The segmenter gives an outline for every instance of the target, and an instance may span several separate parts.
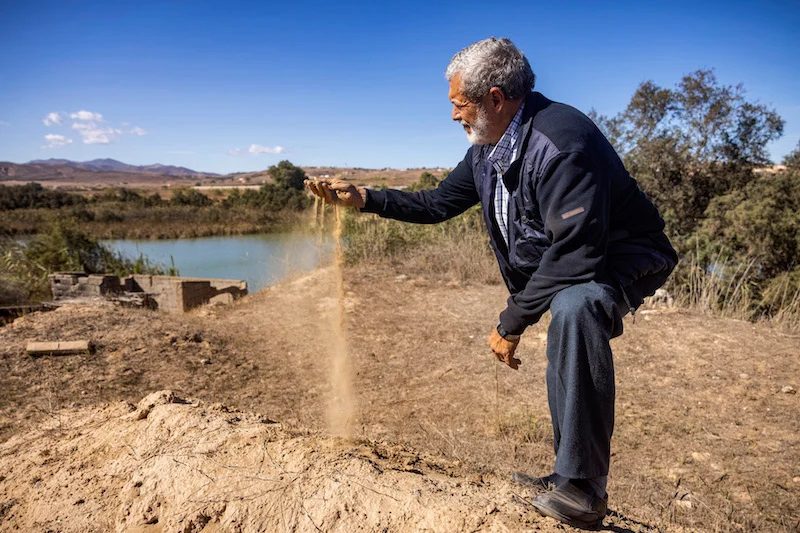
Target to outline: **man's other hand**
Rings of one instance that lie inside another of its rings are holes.
[[[496,328],[493,328],[491,333],[488,338],[489,345],[492,351],[498,360],[506,364],[516,371],[521,363],[521,360],[514,358],[514,354],[520,340],[512,341],[507,340],[498,333]]]
[[[315,195],[323,199],[326,203],[346,206],[360,209],[364,207],[366,200],[366,189],[357,187],[343,180],[335,178],[328,179],[308,179],[304,181],[305,186]]]

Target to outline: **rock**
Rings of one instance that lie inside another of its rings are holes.
[[[687,510],[691,510],[693,507],[693,496],[691,492],[682,490],[679,490],[675,495],[674,500],[673,500],[676,507],[681,508]]]
[[[675,503],[676,506],[683,509],[690,510],[694,507],[692,501],[688,500],[676,500]]]
[[[796,394],[796,389],[789,385],[785,386],[781,388],[781,393],[788,394]]]
[[[662,307],[673,307],[674,303],[674,299],[666,290],[662,289],[657,289],[654,295],[645,299],[645,303],[647,307],[655,308]]]
[[[697,462],[701,463],[706,462],[710,459],[711,455],[709,452],[692,452],[691,455],[692,459],[696,462]]]

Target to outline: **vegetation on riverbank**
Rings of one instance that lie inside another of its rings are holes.
[[[125,275],[133,273],[164,274],[177,275],[177,270],[173,267],[155,264],[143,256],[133,259],[125,257],[102,245],[69,222],[56,222],[41,232],[29,242],[23,243],[7,237],[0,237],[0,304],[17,304],[50,299],[48,275],[60,271],[77,271],[89,273],[112,273],[118,275]]]
[[[0,236],[37,234],[57,221],[68,221],[81,228],[83,232],[97,239],[127,238],[142,239],[187,238],[215,235],[229,235],[283,231],[295,225],[298,220],[298,214],[310,204],[301,181],[306,178],[304,171],[285,160],[267,170],[273,181],[257,190],[234,191],[226,195],[208,196],[194,189],[177,189],[167,198],[156,192],[148,194],[125,188],[110,189],[94,196],[47,189],[36,183],[16,186],[0,186]]]

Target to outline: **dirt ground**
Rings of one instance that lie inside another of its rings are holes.
[[[338,302],[327,270],[270,288],[227,307],[208,307],[183,317],[103,305],[78,305],[26,316],[0,329],[0,530],[89,530],[86,515],[96,518],[97,529],[194,531],[271,529],[328,530],[565,530],[552,520],[539,517],[523,503],[528,493],[507,483],[513,469],[546,474],[552,467],[552,439],[544,385],[546,323],[528,329],[519,350],[523,365],[517,373],[494,361],[484,343],[507,296],[502,286],[469,286],[408,277],[395,270],[375,268],[346,271],[347,339],[351,350],[356,404],[353,441],[327,437],[326,412],[330,390],[327,347],[334,332],[322,317]],[[636,323],[626,317],[626,333],[614,342],[617,377],[617,410],[606,526],[615,531],[797,531],[800,527],[800,393],[800,338],[761,325],[712,318],[683,310],[661,309],[637,313]],[[23,352],[27,340],[70,340],[90,337],[98,346],[95,355],[31,358]],[[148,394],[168,388],[192,404],[163,402],[154,409],[159,423],[142,423],[132,406]],[[276,484],[282,469],[298,473],[290,483]],[[268,449],[278,463],[264,468],[263,449]],[[175,489],[175,478],[185,480],[196,492]],[[343,485],[344,478],[367,486]],[[267,495],[280,490],[278,501]]]

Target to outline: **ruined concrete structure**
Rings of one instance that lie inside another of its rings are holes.
[[[205,278],[191,278],[136,274],[122,278],[111,275],[96,275],[66,272],[50,275],[50,282],[54,300],[89,298],[103,297],[155,308],[165,311],[182,313],[199,306],[210,303],[228,303],[247,294],[247,283],[242,280],[236,280]]]

